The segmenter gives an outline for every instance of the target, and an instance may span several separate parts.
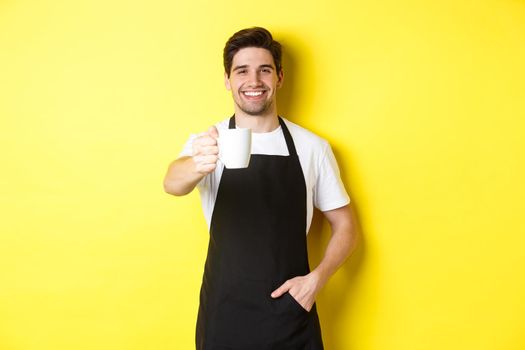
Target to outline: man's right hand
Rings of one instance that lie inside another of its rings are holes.
[[[164,188],[167,193],[178,196],[186,195],[192,191],[195,187],[206,175],[210,173],[216,168],[218,157],[218,146],[217,144],[218,132],[214,125],[205,132],[198,135],[192,143],[193,151],[192,156],[183,156],[173,161],[170,165],[164,179]]]
[[[215,126],[211,126],[207,131],[200,134],[197,137],[193,142],[193,152],[192,156],[195,166],[195,171],[201,174],[206,175],[214,171],[217,165],[218,155],[219,153],[217,141],[218,136],[218,131]]]

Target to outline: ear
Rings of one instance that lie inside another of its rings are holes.
[[[284,72],[282,68],[281,69],[277,75],[278,79],[277,84],[276,83],[277,88],[281,88],[282,84],[283,84],[284,76]]]
[[[225,71],[224,76],[224,82],[225,86],[228,91],[231,91],[231,87],[229,79],[227,74]]]

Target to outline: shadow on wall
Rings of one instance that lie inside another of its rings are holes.
[[[333,279],[326,285],[317,298],[317,306],[320,317],[323,338],[326,349],[337,350],[355,350],[348,348],[347,341],[343,342],[344,337],[352,336],[348,329],[348,325],[342,325],[348,317],[347,313],[351,313],[354,305],[358,303],[357,296],[357,281],[361,265],[365,258],[366,248],[364,237],[359,220],[359,210],[352,195],[349,195],[352,201],[350,205],[351,209],[356,220],[356,231],[358,236],[358,243],[352,254],[340,268],[337,273],[337,283],[331,283]],[[308,237],[308,249],[310,266],[312,270],[320,263],[324,255],[326,248],[331,236],[331,231],[330,226],[320,211],[316,209],[314,215]]]
[[[317,302],[325,348],[333,350],[349,350],[341,340],[350,334],[344,330],[345,313],[352,312],[352,305],[358,302],[355,297],[356,293],[356,281],[365,252],[365,242],[359,222],[359,209],[351,193],[348,193],[352,201],[351,207],[357,224],[358,244],[351,256],[338,272],[337,285],[329,282],[319,296]],[[297,74],[307,71],[303,69],[300,62],[311,61],[310,57],[305,57],[310,51],[295,38],[277,38],[283,46],[283,53],[282,62],[284,73],[284,85],[279,89],[277,98],[279,115],[301,124],[301,120],[296,114],[296,104],[301,102],[301,109],[310,109],[306,105],[312,101],[298,101],[301,88],[295,85]],[[316,209],[308,237],[308,250],[311,269],[316,267],[322,259],[331,234],[330,227],[322,213]],[[307,79],[309,89],[316,86],[315,81],[315,74],[309,66]],[[347,179],[343,162],[338,161],[342,180]],[[334,148],[336,159],[340,160],[338,153]],[[349,184],[345,182],[345,186],[349,192]],[[302,55],[295,54],[300,51]]]
[[[299,38],[293,37],[287,37],[283,38],[275,38],[282,44],[282,65],[284,73],[284,79],[282,87],[278,90],[277,99],[278,111],[279,115],[299,124],[300,120],[295,107],[297,103],[301,104],[302,108],[308,110],[311,101],[303,100],[299,101],[300,98],[301,88],[296,84],[298,75],[305,71],[302,66],[303,62],[310,61],[311,54],[306,45],[303,44]],[[315,86],[315,75],[311,67],[308,67],[308,75],[309,87]]]

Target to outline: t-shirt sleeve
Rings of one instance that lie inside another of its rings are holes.
[[[192,144],[195,139],[197,136],[197,134],[191,134],[189,138],[185,144],[184,145],[182,150],[179,155],[179,157],[188,156],[192,156],[193,152],[193,149]]]
[[[322,154],[318,163],[318,176],[313,191],[314,206],[321,211],[326,211],[336,209],[344,206],[350,203],[350,199],[346,191],[343,183],[340,177],[340,173],[338,165],[330,145],[326,142],[323,154]]]

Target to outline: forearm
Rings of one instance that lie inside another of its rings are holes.
[[[172,195],[181,196],[190,193],[205,175],[196,171],[196,167],[192,157],[181,157],[170,164],[164,180],[164,191]]]
[[[297,301],[304,308],[309,312],[314,303],[317,294],[352,252],[357,244],[358,237],[357,233],[355,216],[352,207],[348,205],[347,206],[324,212],[323,213],[330,223],[332,231],[332,235],[325,252],[324,257],[321,262],[312,272],[305,276],[297,276],[286,281],[270,294],[274,298],[279,298],[284,292],[289,292]]]
[[[325,285],[330,278],[339,268],[351,254],[356,247],[358,238],[355,219],[354,220],[350,207],[338,209],[344,211],[344,215],[338,215],[338,220],[330,222],[332,231],[332,234],[328,244],[323,258],[319,265],[311,272],[318,276],[321,287]]]

